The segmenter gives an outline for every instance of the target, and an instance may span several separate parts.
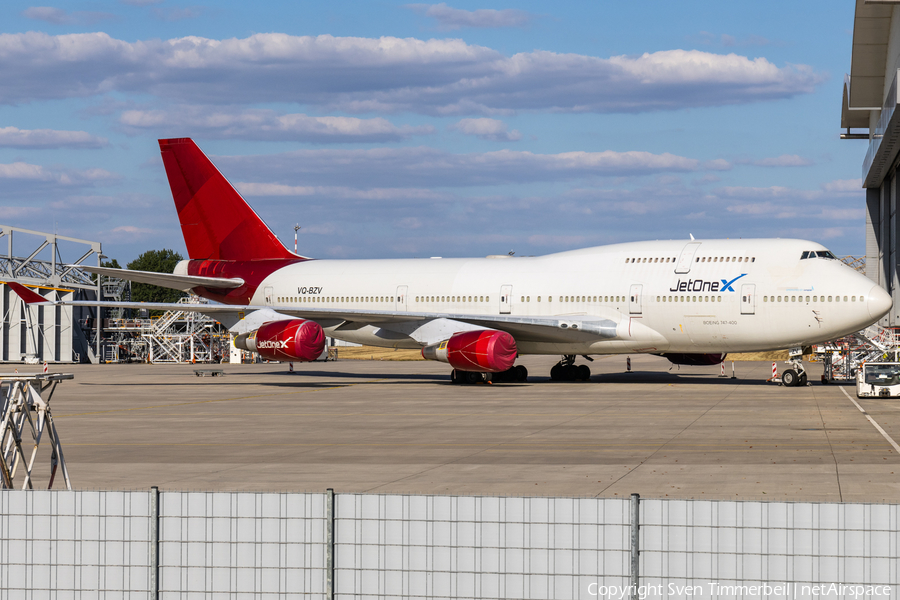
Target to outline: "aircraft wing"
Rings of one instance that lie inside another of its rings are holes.
[[[440,321],[446,324],[441,331],[452,331],[454,323],[509,332],[518,340],[542,342],[569,342],[617,338],[619,322],[611,319],[576,315],[564,316],[530,317],[507,315],[485,315],[458,313],[380,311],[325,308],[217,304],[86,301],[51,301],[15,282],[6,282],[27,304],[52,306],[113,307],[133,309],[171,310],[206,314],[212,317],[242,315],[261,310],[269,310],[285,316],[313,320],[327,325],[350,328],[373,325],[411,335],[415,340],[420,338],[414,333],[427,324]],[[422,342],[431,343],[425,337]]]
[[[129,270],[114,268],[80,265],[76,265],[79,269],[93,273],[137,282],[186,291],[196,287],[233,289],[244,285],[244,280],[240,278],[229,278],[197,276],[163,273]]]

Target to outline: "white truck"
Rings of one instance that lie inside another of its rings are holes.
[[[857,371],[857,397],[881,397],[885,398],[900,397],[900,362],[870,362],[861,364]]]

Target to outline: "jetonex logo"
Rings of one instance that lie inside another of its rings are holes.
[[[722,279],[719,281],[712,281],[700,279],[694,279],[682,280],[679,278],[675,285],[668,290],[674,292],[736,292],[732,286],[737,280],[747,275],[742,273],[741,275],[731,280]]]
[[[284,349],[288,348],[288,340],[258,340],[256,345],[258,349]]]
[[[741,274],[741,275],[729,281],[722,279],[722,286],[721,291],[729,291],[733,292],[736,290],[732,286],[733,283],[739,279],[745,276],[747,274]]]

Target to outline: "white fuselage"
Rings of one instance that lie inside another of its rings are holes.
[[[605,354],[629,352],[703,353],[769,350],[806,345],[840,337],[873,323],[891,308],[890,297],[869,279],[839,261],[826,258],[800,258],[805,251],[826,251],[820,244],[799,240],[758,239],[636,242],[583,249],[537,257],[504,257],[457,259],[312,260],[284,267],[267,278],[259,287],[252,303],[278,307],[301,306],[324,308],[458,315],[505,315],[525,317],[557,317],[577,324],[580,319],[607,319],[617,323],[614,340],[580,335],[554,341],[516,339],[520,354]],[[388,347],[418,347],[422,344],[389,324],[370,324],[354,328],[339,323],[326,327],[327,334],[342,340]]]

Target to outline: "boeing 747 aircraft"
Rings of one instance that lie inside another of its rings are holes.
[[[551,370],[551,379],[589,379],[588,365],[575,365],[578,356],[652,352],[679,364],[719,364],[728,352],[766,351],[789,348],[797,358],[800,348],[858,331],[884,316],[893,304],[885,290],[840,261],[819,243],[789,239],[708,240],[632,242],[530,257],[332,260],[313,259],[289,252],[190,138],[159,140],[161,152],[190,259],[179,263],[173,275],[81,266],[91,272],[193,292],[217,303],[206,305],[115,303],[130,308],[194,310],[214,316],[236,333],[235,345],[275,361],[311,361],[321,354],[327,337],[376,346],[421,349],[424,358],[449,363],[453,382],[526,380],[527,372],[514,361],[524,354],[561,355],[561,361]],[[798,360],[781,375],[786,386],[806,383],[802,362]],[[19,285],[10,283],[28,304],[51,303]],[[110,302],[69,302],[82,306],[114,306]]]

